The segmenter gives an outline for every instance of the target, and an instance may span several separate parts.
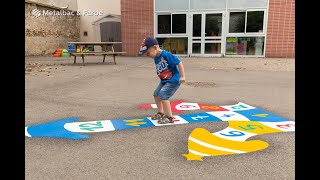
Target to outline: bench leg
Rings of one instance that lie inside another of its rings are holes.
[[[104,55],[103,60],[103,64],[105,61],[105,59],[106,55]]]
[[[117,55],[113,55],[114,63],[116,64],[115,56]]]
[[[82,57],[83,62],[83,66],[85,66],[84,59],[84,55],[81,55]]]
[[[76,54],[74,57],[74,65],[76,62]]]

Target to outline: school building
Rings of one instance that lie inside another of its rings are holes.
[[[142,40],[147,36],[152,36],[158,39],[160,47],[173,53],[182,56],[213,57],[270,57],[295,58],[295,0],[121,0],[121,27],[122,51],[127,52],[126,56],[136,56],[140,47]]]

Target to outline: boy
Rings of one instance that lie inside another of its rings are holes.
[[[178,57],[165,50],[161,50],[157,40],[151,37],[148,37],[143,40],[139,53],[140,56],[146,53],[148,57],[154,58],[154,60],[156,67],[157,74],[161,81],[160,82],[153,95],[158,109],[158,113],[151,117],[152,120],[158,120],[158,123],[161,124],[174,123],[174,121],[169,99],[177,90],[180,86],[180,84],[185,82],[185,75],[183,65]]]

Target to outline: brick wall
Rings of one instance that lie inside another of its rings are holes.
[[[153,11],[154,9],[153,0],[121,0],[121,35],[123,44],[122,45],[122,51],[127,52],[125,56],[137,56],[142,40],[147,36],[153,36],[154,29],[153,20]]]
[[[267,32],[266,53],[266,57],[272,57],[295,58],[295,0],[269,0],[269,4],[268,27]]]

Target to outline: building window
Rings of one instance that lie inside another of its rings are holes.
[[[247,13],[243,12],[230,12],[229,25],[229,33],[244,33],[245,31],[245,14]]]
[[[261,36],[259,37],[228,37],[226,40],[226,55],[249,55],[262,56],[264,51],[264,45],[265,37]]]
[[[170,52],[174,54],[187,54],[188,48],[188,38],[186,37],[184,38],[157,38],[157,39],[159,43],[160,48]]]
[[[241,8],[239,9],[257,8],[267,8],[268,2],[268,0],[228,0],[227,5],[228,3],[227,7],[231,9],[235,8],[237,9]]]
[[[265,26],[264,28],[265,10],[246,10],[241,12],[230,12],[229,17],[229,32],[226,38],[225,55],[239,55],[264,56],[265,40]]]
[[[192,54],[200,54],[201,52],[201,43],[192,43]]]
[[[226,0],[190,0],[190,10],[206,10],[210,9],[219,10],[219,9],[221,10],[226,8]]]
[[[84,36],[88,36],[88,32],[86,31],[84,31],[83,34]]]
[[[229,23],[229,33],[263,33],[264,29],[264,11],[248,11],[246,12],[230,12]]]
[[[236,55],[243,56],[264,56],[266,39],[266,33],[267,25],[266,20],[268,9],[268,0],[200,0],[176,0],[173,5],[171,0],[155,0],[154,25],[154,35],[158,40],[161,48],[178,55],[195,55],[227,55],[232,56]]]
[[[158,15],[158,34],[186,34],[186,16],[187,18],[186,14],[167,14],[165,15]]]
[[[246,32],[263,32],[264,16],[264,11],[248,11],[247,14],[247,23]]]
[[[158,34],[171,34],[171,15],[158,15]]]
[[[206,14],[205,31],[205,36],[208,37],[217,36],[221,36],[222,30],[222,14]]]
[[[154,2],[155,7],[155,11],[172,11],[183,10],[185,11],[189,9],[189,0],[159,0],[155,0],[155,4]]]
[[[201,37],[201,23],[202,15],[200,14],[194,14],[193,17],[193,28],[192,26],[193,32],[193,37]]]
[[[177,33],[181,33],[185,34],[186,32],[186,14],[173,14],[172,17],[172,32],[173,34]]]
[[[205,43],[205,54],[220,54],[221,52],[221,43]]]

